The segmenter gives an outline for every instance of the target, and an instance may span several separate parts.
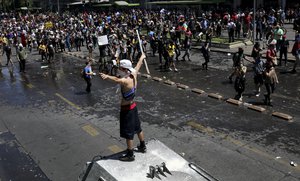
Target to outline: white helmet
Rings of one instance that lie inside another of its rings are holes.
[[[128,69],[131,73],[135,72],[135,70],[132,66],[132,65],[131,61],[127,59],[122,59],[124,60],[120,60],[120,67]]]

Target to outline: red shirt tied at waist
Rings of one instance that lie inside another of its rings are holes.
[[[132,104],[126,105],[122,105],[121,108],[122,111],[127,111],[132,110],[136,107],[136,103],[134,101]]]

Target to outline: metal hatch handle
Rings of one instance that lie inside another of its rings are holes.
[[[204,169],[194,163],[191,162],[188,164],[191,169],[192,169],[200,175],[203,176],[206,180],[211,181],[219,181],[204,170]]]
[[[92,167],[95,162],[102,159],[103,157],[99,155],[98,155],[94,157],[93,158],[91,162],[88,166],[82,179],[82,181],[86,181],[87,176],[88,176],[90,171]]]

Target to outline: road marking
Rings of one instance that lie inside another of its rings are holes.
[[[109,146],[108,149],[114,153],[122,152],[123,150],[119,147],[116,145],[111,145],[113,146]]]
[[[58,93],[55,94],[55,95],[62,99],[64,101],[68,104],[77,109],[80,110],[81,108],[75,104],[68,100]]]
[[[188,121],[187,124],[188,125],[202,132],[204,132],[210,134],[214,132],[211,128],[207,128],[204,126],[200,124],[193,121]]]
[[[30,84],[26,84],[27,87],[30,88],[34,88],[34,86],[33,85],[29,83]]]
[[[94,137],[95,136],[99,135],[99,132],[94,128],[90,125],[86,125],[82,127],[82,129],[92,136]]]
[[[259,155],[268,159],[273,160],[285,166],[293,169],[297,171],[298,172],[300,171],[300,167],[291,167],[289,161],[290,160],[280,159],[275,159],[275,157],[270,154],[267,153],[251,146],[244,143],[238,140],[237,140],[226,134],[218,133],[214,132],[211,128],[207,128],[204,126],[200,124],[193,121],[190,121],[186,123],[186,124],[202,132],[209,134],[213,134],[222,138],[225,140],[230,142],[235,145],[239,147],[238,149],[243,148]]]

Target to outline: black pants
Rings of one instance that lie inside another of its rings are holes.
[[[229,29],[228,36],[229,34],[229,43],[232,42],[234,42],[234,29],[230,28],[232,29]]]
[[[271,94],[274,92],[275,88],[275,83],[271,84],[269,83],[265,83],[265,85],[267,93],[265,96],[265,104],[270,105],[271,105]]]
[[[88,93],[91,92],[91,88],[92,84],[91,82],[91,78],[86,78],[88,77],[84,78],[87,84],[86,90]]]
[[[6,55],[7,57],[7,61],[6,65],[8,65],[11,59],[11,56],[10,55]]]
[[[25,72],[25,59],[20,59],[19,64],[20,68],[20,72]]]
[[[208,68],[207,69],[208,66],[209,58],[210,57],[205,55],[204,57],[205,61],[202,65],[203,68],[207,70]]]
[[[286,66],[287,62],[287,49],[283,48],[280,49],[280,54],[279,65],[281,65],[282,59],[284,55],[285,64]]]

